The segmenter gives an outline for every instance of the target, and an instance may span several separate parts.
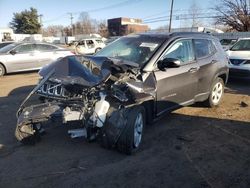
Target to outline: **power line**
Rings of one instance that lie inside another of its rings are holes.
[[[75,14],[79,14],[83,12],[89,12],[87,13],[102,11],[111,9],[124,6],[130,5],[143,1],[141,0],[125,0],[127,1],[123,1],[119,3],[117,3],[103,7],[94,9],[92,9],[84,11],[71,12],[73,16],[74,13]],[[63,18],[68,14],[65,13],[55,18],[49,20],[45,20],[44,23],[53,22],[59,20]]]
[[[144,22],[142,23],[149,24],[147,23],[152,23],[163,22],[170,21],[170,19],[161,19],[157,20]],[[201,16],[195,17],[198,19],[206,19],[217,18],[217,16],[215,15],[213,16]],[[193,19],[193,17],[182,17],[184,18],[174,19],[177,20],[186,20]]]
[[[62,19],[66,19],[64,18],[68,15],[65,13],[63,14],[62,14],[59,16],[49,20],[46,20],[42,23],[47,23],[56,21]]]
[[[88,13],[92,12],[96,12],[100,11],[107,10],[123,6],[131,5],[135,3],[137,3],[143,0],[127,0],[119,3],[117,3],[110,5],[100,8],[93,9],[87,10],[83,12],[88,12]],[[78,11],[79,12],[73,12],[74,14],[78,14],[84,11]]]
[[[152,17],[156,16],[165,15],[169,15],[169,14],[171,10],[170,8],[169,10],[168,10],[158,13],[150,15],[147,16],[142,18],[143,20],[152,18]],[[173,12],[176,12],[174,13],[179,12],[187,12],[191,10],[189,9],[173,9]],[[208,11],[208,9],[206,9],[200,8],[199,11]]]
[[[189,19],[189,17],[192,17],[193,19],[193,15],[188,13],[184,14],[175,14],[171,16],[175,18],[175,20],[180,20]],[[156,17],[148,19],[144,19],[143,22],[146,23],[152,23],[156,21],[165,19],[170,20],[170,16],[159,16],[161,17]],[[197,17],[196,15],[195,18],[197,18],[203,16],[204,17],[208,17],[212,15],[216,15],[216,12],[210,12],[208,13],[199,13],[199,16]]]
[[[146,19],[143,19],[144,22],[153,21],[159,19],[166,18],[170,18],[170,16],[169,15],[163,16]],[[176,14],[172,16],[174,17],[179,17],[190,16],[190,14],[188,13],[184,14]],[[207,15],[216,14],[216,12],[211,12],[207,13],[199,13],[199,15]]]

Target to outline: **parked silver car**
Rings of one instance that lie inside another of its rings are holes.
[[[37,70],[46,65],[56,60],[61,57],[62,57],[74,54],[72,52],[66,49],[59,47],[55,45],[44,43],[14,43],[9,45],[8,45],[0,49],[0,76],[2,76],[7,73],[24,71],[33,70]]]

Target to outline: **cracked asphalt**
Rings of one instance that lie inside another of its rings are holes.
[[[25,146],[17,142],[14,136],[16,121],[15,114],[21,102],[38,81],[38,77],[36,72],[31,73],[13,74],[0,78],[0,187],[102,187],[193,187],[250,187],[250,86],[249,81],[237,80],[230,81],[226,89],[222,103],[219,108],[212,109],[206,108],[199,104],[183,108],[166,115],[162,119],[146,128],[141,149],[135,155],[129,156],[121,154],[114,150],[105,150],[96,143],[88,143],[83,139],[70,139],[67,133],[68,126],[51,124],[47,134],[43,136],[41,142],[31,146]]]

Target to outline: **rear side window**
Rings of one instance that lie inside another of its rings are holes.
[[[103,41],[101,40],[96,40],[97,43],[103,43]]]
[[[87,43],[88,48],[94,48],[95,45],[94,44],[93,40],[86,40],[86,45]]]
[[[201,58],[209,56],[215,53],[216,51],[216,49],[212,41],[207,39],[195,39],[194,42],[195,49],[195,53],[197,58]]]

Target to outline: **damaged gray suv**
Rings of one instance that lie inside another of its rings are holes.
[[[147,123],[151,123],[164,113],[198,102],[203,102],[209,106],[214,107],[220,104],[228,77],[227,58],[218,40],[207,34],[197,33],[185,33],[151,34],[128,35],[112,43],[93,56],[70,56],[62,58],[44,67],[40,71],[41,80],[23,102],[17,112],[17,125],[15,134],[17,139],[24,143],[33,143],[40,137],[43,130],[48,126],[53,126],[55,120],[69,125],[73,122],[77,122],[77,129],[67,130],[71,137],[83,136],[89,141],[98,140],[105,148],[116,148],[123,153],[130,154],[138,150],[143,137],[143,131]],[[30,104],[31,98],[39,96],[40,101],[35,104]]]

